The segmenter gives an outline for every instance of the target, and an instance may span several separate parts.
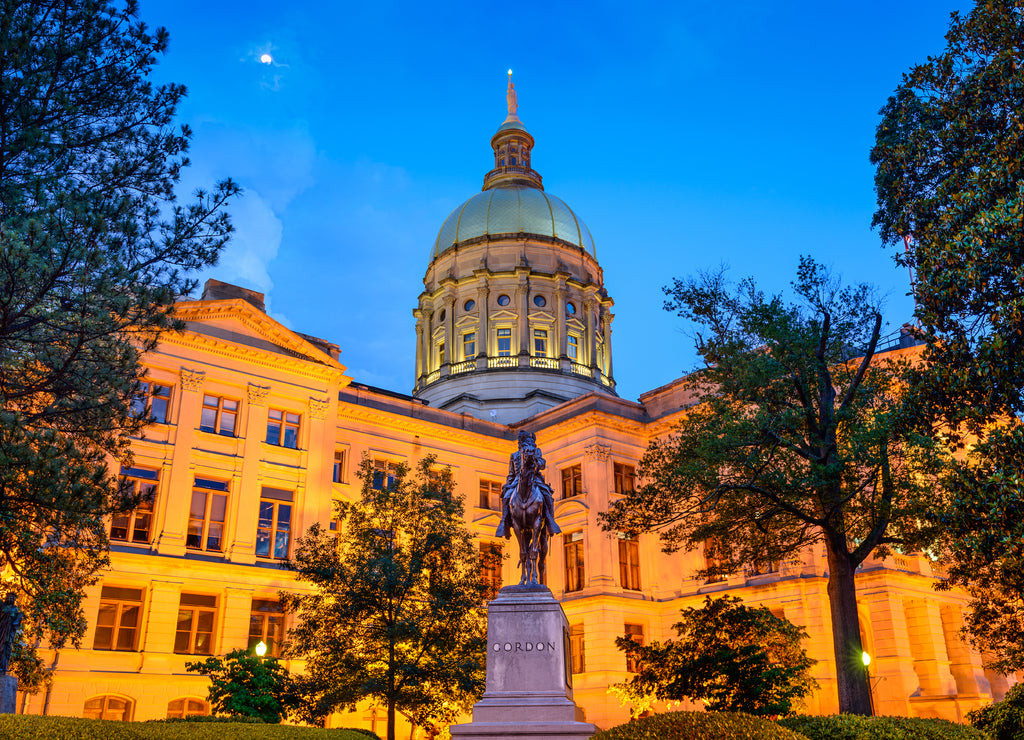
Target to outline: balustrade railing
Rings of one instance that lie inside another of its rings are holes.
[[[513,368],[518,366],[518,357],[494,357],[492,358],[488,358],[488,368]]]
[[[543,357],[531,357],[531,366],[534,367],[549,369],[559,369],[559,361],[553,358]]]
[[[467,360],[462,362],[456,363],[451,365],[449,373],[452,375],[460,374],[474,370],[476,366],[476,360]]]

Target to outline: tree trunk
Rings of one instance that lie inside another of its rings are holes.
[[[388,702],[387,729],[387,740],[396,740],[396,712],[393,700]]]
[[[831,543],[826,543],[829,571],[828,592],[832,622],[839,708],[839,712],[862,715],[872,715],[872,710],[867,670],[863,663],[861,641],[855,589],[855,569],[847,554]]]

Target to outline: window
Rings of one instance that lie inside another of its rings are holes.
[[[397,463],[376,459],[374,462],[372,488],[376,490],[389,490],[393,488],[396,479],[397,471]]]
[[[570,334],[567,337],[567,344],[566,351],[569,358],[574,361],[578,361],[579,354],[578,349],[578,337],[574,335]]]
[[[133,651],[136,649],[142,605],[142,589],[123,588],[104,585],[101,591],[101,598],[94,637],[94,649],[103,650]]]
[[[480,508],[500,510],[501,506],[501,492],[502,484],[496,481],[480,479],[479,490],[479,504]]]
[[[533,300],[535,306],[542,308],[546,306],[546,300],[544,296],[540,295],[536,295]]]
[[[618,494],[624,494],[632,492],[635,487],[635,467],[628,465],[614,462],[613,467],[614,493]]]
[[[727,556],[722,545],[718,540],[713,539],[709,539],[704,542],[705,567],[707,572],[707,578],[706,583],[711,583],[722,582],[728,580],[730,570]]]
[[[466,360],[472,359],[476,354],[476,332],[468,332],[463,335],[463,359]]]
[[[497,328],[497,348],[499,357],[507,357],[511,356],[511,328]]]
[[[287,412],[277,409],[268,409],[267,433],[266,442],[273,445],[297,449],[299,429],[301,418],[299,414]]]
[[[582,494],[582,478],[581,465],[577,464],[561,470],[562,479],[563,498],[568,498]]]
[[[619,543],[619,554],[620,578],[622,589],[641,590],[639,556],[639,544],[636,537],[623,538],[620,534]]]
[[[204,395],[201,415],[200,430],[227,436],[235,436],[238,407],[237,401],[216,396]]]
[[[576,308],[573,302],[566,302],[566,313],[573,316],[576,312]]]
[[[534,335],[534,352],[535,356],[546,357],[548,350],[548,334],[547,330],[541,329],[535,329],[533,333]]]
[[[131,416],[138,418],[146,416],[148,408],[148,421],[160,423],[167,423],[170,408],[171,386],[163,385],[142,381],[139,387],[139,392],[133,399],[131,405]]]
[[[168,704],[167,713],[167,719],[183,719],[190,716],[206,716],[210,715],[210,708],[207,702],[197,698],[182,698],[170,701]]]
[[[583,541],[583,534],[580,530],[564,536],[565,584],[565,592],[571,592],[580,590],[584,587],[585,579]]]
[[[471,299],[464,302],[464,310],[467,312],[472,311],[475,307],[475,301]]]
[[[502,586],[502,557],[503,549],[500,543],[480,542],[481,580],[489,586],[490,598],[494,598]]]
[[[437,364],[442,364],[445,360],[444,356],[445,352],[445,342],[441,342],[437,344]]]
[[[510,297],[506,294],[498,295],[497,302],[499,306],[505,306],[509,305],[510,301]]]
[[[264,600],[254,599],[252,603],[248,640],[248,649],[252,650],[261,640],[267,647],[267,655],[279,658],[284,630],[284,615],[283,610],[279,602],[272,600]]]
[[[281,559],[287,558],[289,543],[293,496],[292,492],[263,486],[260,500],[255,552],[257,557]]]
[[[84,706],[83,716],[87,719],[100,719],[122,721],[131,721],[133,712],[133,702],[127,698],[109,695],[105,695],[87,700]]]
[[[585,669],[584,636],[584,628],[582,624],[572,624],[569,629],[571,668],[573,674],[583,673]]]
[[[625,636],[640,645],[644,645],[644,640],[643,625],[625,623],[624,626]],[[633,673],[639,672],[636,660],[627,653],[626,664],[626,671]]]
[[[345,482],[345,454],[344,450],[335,450],[332,477],[332,482],[337,483],[341,483]]]
[[[510,165],[515,166],[517,163],[517,159],[514,155],[509,157]]]
[[[115,541],[145,544],[150,542],[155,497],[157,486],[158,471],[141,468],[122,468],[122,484],[132,487],[133,495],[141,496],[142,500],[138,507],[132,511],[114,514],[111,521],[110,540]]]
[[[211,655],[216,607],[216,596],[181,593],[174,647],[174,653],[185,654]]]
[[[223,549],[224,527],[226,517],[228,484],[224,482],[197,478],[192,494],[188,528],[186,539],[186,548],[220,553]]]

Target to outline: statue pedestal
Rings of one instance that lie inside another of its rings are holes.
[[[547,740],[587,740],[598,730],[595,726],[583,721],[583,712],[573,701],[568,624],[561,606],[545,586],[506,586],[488,606],[486,689],[482,699],[473,707],[473,720],[470,724],[453,725],[450,729],[453,740],[485,740],[543,738]]]
[[[0,714],[15,714],[17,709],[17,694],[18,680],[16,676],[5,674],[0,674]]]

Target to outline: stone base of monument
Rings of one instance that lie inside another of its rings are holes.
[[[15,675],[0,674],[0,713],[5,714],[15,714],[17,705],[17,695],[18,679]]]
[[[598,731],[594,725],[584,722],[583,711],[573,702],[573,695],[568,624],[561,606],[545,586],[506,586],[488,606],[486,688],[483,697],[473,708],[472,723],[451,726],[450,730],[453,740],[497,740],[501,738],[560,740],[585,740]]]

